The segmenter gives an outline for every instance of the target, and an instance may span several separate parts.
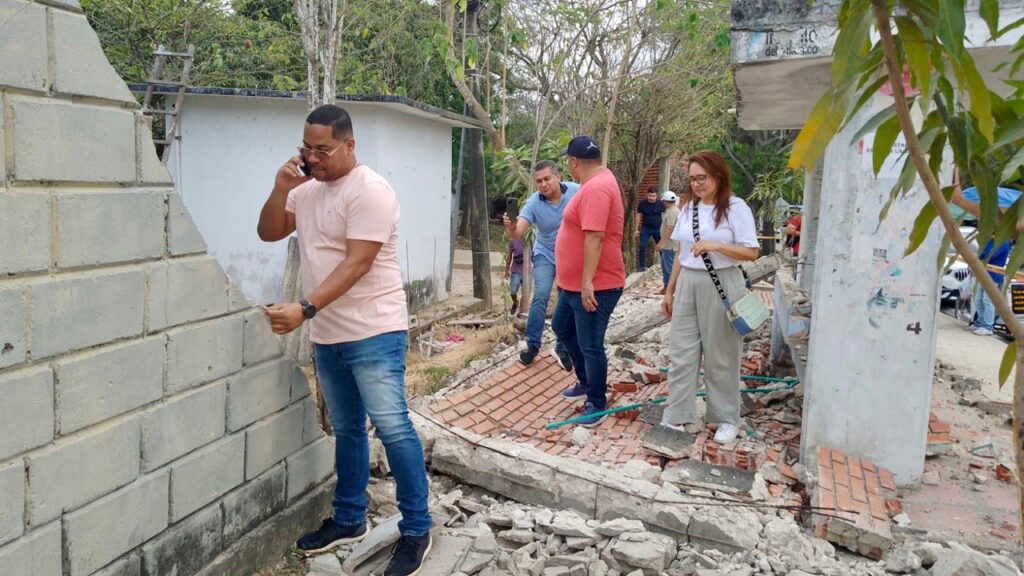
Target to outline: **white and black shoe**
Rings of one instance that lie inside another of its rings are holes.
[[[384,576],[415,576],[420,573],[424,562],[432,546],[432,539],[429,533],[423,536],[401,536],[392,551],[392,557],[384,572]]]
[[[301,554],[310,555],[329,551],[344,544],[360,541],[369,533],[365,523],[355,526],[340,526],[331,517],[323,520],[320,528],[303,536],[297,541],[296,546]]]

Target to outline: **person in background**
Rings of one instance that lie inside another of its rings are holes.
[[[665,294],[675,258],[678,250],[678,242],[670,238],[677,221],[680,212],[677,203],[677,195],[671,191],[666,191],[662,196],[662,202],[666,208],[662,218],[661,240],[655,245],[660,254],[660,259],[663,275],[663,286],[659,294]]]
[[[518,300],[522,285],[524,268],[524,248],[522,238],[509,239],[505,265],[505,276],[509,281],[509,289],[511,300],[511,306],[510,313],[514,318],[518,311]]]
[[[516,239],[522,237],[531,225],[536,227],[536,236],[532,253],[532,270],[534,281],[534,288],[526,326],[527,347],[519,355],[521,364],[531,365],[539,353],[549,303],[556,275],[555,252],[556,239],[561,225],[563,212],[580,186],[574,182],[562,182],[559,167],[551,160],[542,160],[534,166],[533,177],[538,190],[528,198],[514,223],[504,214],[503,221],[509,238]],[[557,341],[551,353],[559,365],[566,371],[572,371],[572,360],[561,344]]]
[[[659,202],[657,189],[652,186],[638,204],[635,218],[636,224],[636,235],[639,239],[638,246],[638,255],[636,270],[641,271],[646,269],[646,253],[648,242],[652,239],[656,245],[662,240],[662,216],[666,208],[663,203]]]
[[[740,368],[743,338],[731,324],[721,298],[702,258],[705,254],[709,256],[724,290],[732,302],[746,294],[745,280],[739,262],[756,260],[759,249],[755,219],[748,205],[732,194],[728,164],[716,152],[701,152],[690,157],[691,201],[683,206],[671,238],[680,243],[679,257],[675,261],[662,306],[665,314],[671,317],[669,337],[669,353],[671,360],[668,376],[668,399],[661,424],[672,428],[697,432],[696,395],[702,356],[707,390],[707,422],[718,423],[715,442],[726,443],[736,439],[740,415]],[[693,227],[694,214],[698,217],[700,240],[696,242]]]
[[[569,142],[566,152],[570,173],[582,185],[566,208],[556,245],[557,281],[560,292],[551,326],[571,356],[579,381],[562,392],[563,397],[570,400],[585,399],[580,426],[593,427],[600,425],[607,417],[607,359],[604,340],[609,321],[623,291],[625,275],[622,247],[625,218],[620,189],[613,173],[601,164],[601,149],[589,136],[578,136]]]
[[[994,304],[979,283],[975,288],[972,298],[975,312],[974,322],[967,327],[971,332],[980,336],[992,336],[996,315]],[[967,213],[976,218],[980,217],[980,194],[974,186],[961,190],[958,171],[954,175],[954,192],[951,200],[953,215],[958,218]],[[1013,242],[1008,241],[996,247],[992,239],[981,249],[980,258],[989,265],[1003,268],[1007,263]],[[1004,212],[1012,206],[1022,195],[1021,191],[1011,188],[1001,186],[997,188],[999,211]],[[1005,276],[995,271],[989,271],[989,275],[1001,287]],[[1016,228],[1018,234],[1024,233],[1024,219],[1018,221]]]
[[[786,229],[787,239],[787,244],[791,246],[793,255],[795,257],[799,256],[800,241],[802,222],[802,214],[797,214],[788,221]]]

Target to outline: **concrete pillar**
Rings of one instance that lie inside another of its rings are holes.
[[[672,160],[671,155],[658,160],[659,172],[659,182],[658,186],[659,194],[670,189],[671,176]]]
[[[806,174],[802,211],[802,222],[800,252],[798,259],[797,272],[797,281],[801,288],[811,290],[813,282],[813,275],[818,235],[819,211],[823,173],[823,162],[819,162],[815,168]]]
[[[817,240],[813,257],[820,265],[812,267],[813,325],[810,338],[803,418],[802,458],[813,456],[816,447],[827,444],[890,469],[899,483],[917,482],[923,470],[932,385],[936,326],[938,274],[936,263],[941,237],[936,225],[922,246],[910,257],[903,256],[914,221],[928,197],[918,181],[905,196],[895,199],[884,222],[878,218],[903,163],[896,161],[906,147],[899,139],[876,180],[871,169],[873,134],[851,144],[853,133],[892,99],[879,95],[829,146],[825,154],[821,188],[828,192],[818,195]]]

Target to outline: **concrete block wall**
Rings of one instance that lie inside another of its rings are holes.
[[[231,573],[229,555],[259,548],[239,542],[255,533],[272,534],[286,547],[303,526],[320,522],[315,514],[297,514],[295,508],[325,492],[333,470],[333,440],[319,433],[303,374],[287,360],[261,313],[245,300],[206,251],[206,246],[154,152],[147,123],[124,83],[112,69],[76,0],[0,1],[0,142],[0,434],[0,574],[6,576],[189,575],[216,564],[218,574]],[[268,528],[279,515],[290,519]]]

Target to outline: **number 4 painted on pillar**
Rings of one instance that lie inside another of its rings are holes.
[[[915,333],[915,335],[919,335],[922,331],[922,328],[920,322],[915,322],[917,323],[907,324],[906,331]]]

